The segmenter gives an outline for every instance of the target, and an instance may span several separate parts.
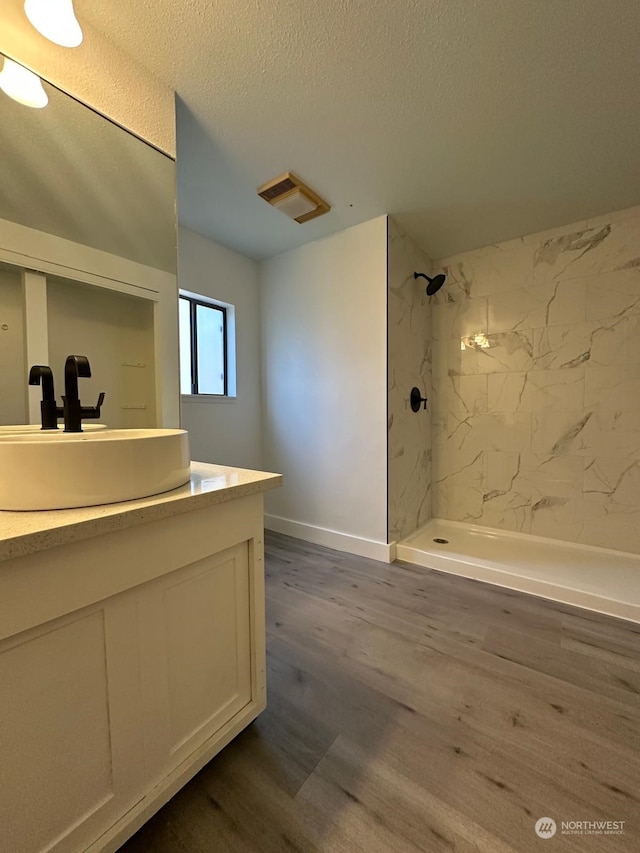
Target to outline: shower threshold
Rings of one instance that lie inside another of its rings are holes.
[[[640,623],[640,555],[572,543],[456,522],[433,519],[408,538],[397,544],[397,559],[411,564],[459,575]]]

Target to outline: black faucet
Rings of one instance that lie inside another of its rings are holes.
[[[85,407],[81,405],[78,393],[78,378],[91,378],[91,370],[87,356],[69,355],[65,363],[65,394],[62,398],[65,432],[82,432],[82,419],[96,419],[100,417],[100,410],[105,396],[104,392],[100,392],[96,407]]]
[[[63,415],[63,408],[57,406],[55,397],[53,373],[49,366],[39,365],[35,365],[31,367],[29,374],[29,385],[42,385],[41,416],[42,430],[54,430],[58,429],[57,419]]]

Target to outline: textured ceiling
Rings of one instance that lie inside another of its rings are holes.
[[[436,258],[639,203],[640,74],[638,59],[640,4],[635,0],[267,0],[113,0],[109,3],[75,0],[76,11],[178,92],[178,198],[180,219],[185,225],[254,257],[266,257],[384,213],[392,213],[432,257]],[[255,196],[256,187],[286,170],[295,171],[334,206],[330,214],[305,225],[296,224]]]

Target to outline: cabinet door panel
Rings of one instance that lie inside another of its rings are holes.
[[[250,616],[248,543],[242,544],[180,569],[140,589],[142,606],[143,631],[148,639],[143,648],[147,665],[142,668],[149,678],[147,695],[149,717],[160,723],[157,742],[148,744],[152,752],[161,748],[163,755],[156,753],[157,760],[166,766],[167,757],[173,767],[188,756],[251,700]]]
[[[122,713],[125,700],[128,714],[135,713],[135,696],[129,693],[128,673],[110,656],[109,635],[131,621],[122,611],[121,602],[115,601],[109,606],[88,609],[0,642],[0,753],[3,761],[0,771],[0,825],[2,829],[2,848],[17,853],[82,850],[93,836],[112,822],[141,786],[142,752],[137,756],[129,718]]]

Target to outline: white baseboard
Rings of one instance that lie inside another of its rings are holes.
[[[395,552],[396,542],[389,544],[356,536],[272,515],[266,514],[264,520],[265,528],[283,534],[337,550],[389,563],[395,559]]]

